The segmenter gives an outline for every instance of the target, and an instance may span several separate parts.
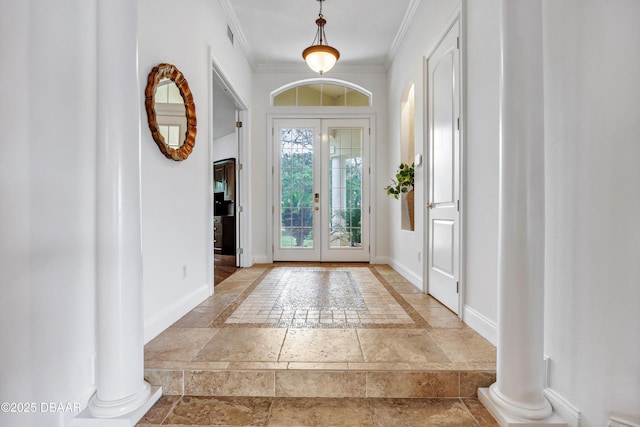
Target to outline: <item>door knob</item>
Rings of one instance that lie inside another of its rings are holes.
[[[314,210],[317,210],[315,211],[319,210],[319,206],[314,206]]]

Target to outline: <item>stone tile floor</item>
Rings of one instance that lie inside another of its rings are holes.
[[[239,270],[215,288],[215,295],[206,300],[145,346],[145,377],[152,385],[162,385],[165,396],[151,409],[140,425],[414,425],[495,426],[491,417],[475,398],[477,387],[489,385],[495,378],[495,348],[434,299],[424,294],[389,266],[361,264],[320,264],[276,263]]]
[[[231,397],[168,396],[163,396],[136,426],[141,427],[172,426],[288,426],[294,427],[309,426],[335,427],[356,426],[404,426],[479,427],[499,427],[496,422],[476,398],[424,399],[303,398]]]

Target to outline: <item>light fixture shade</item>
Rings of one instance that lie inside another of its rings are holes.
[[[303,51],[302,55],[308,66],[314,71],[322,75],[325,72],[331,70],[339,58],[340,55],[338,50],[328,45],[312,45]]]

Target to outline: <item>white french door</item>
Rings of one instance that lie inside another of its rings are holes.
[[[427,60],[428,145],[429,151],[429,183],[427,213],[428,228],[427,251],[428,256],[427,267],[428,292],[454,312],[459,314],[459,270],[460,248],[459,223],[460,173],[460,140],[459,127],[460,105],[459,51],[458,47],[459,23],[457,20]]]
[[[369,261],[369,119],[275,119],[273,125],[274,165],[273,172],[273,257],[274,261]]]

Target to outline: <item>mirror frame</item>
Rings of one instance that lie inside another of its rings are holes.
[[[153,138],[160,150],[166,157],[175,161],[181,161],[187,159],[192,151],[195,144],[196,130],[197,123],[195,106],[192,94],[187,81],[183,74],[172,64],[161,63],[152,69],[148,77],[147,85],[145,91],[145,104],[149,127]],[[166,142],[163,135],[160,133],[154,106],[155,102],[155,94],[157,87],[161,80],[166,78],[172,80],[178,88],[184,102],[185,112],[187,123],[184,142],[177,149],[169,146]]]

